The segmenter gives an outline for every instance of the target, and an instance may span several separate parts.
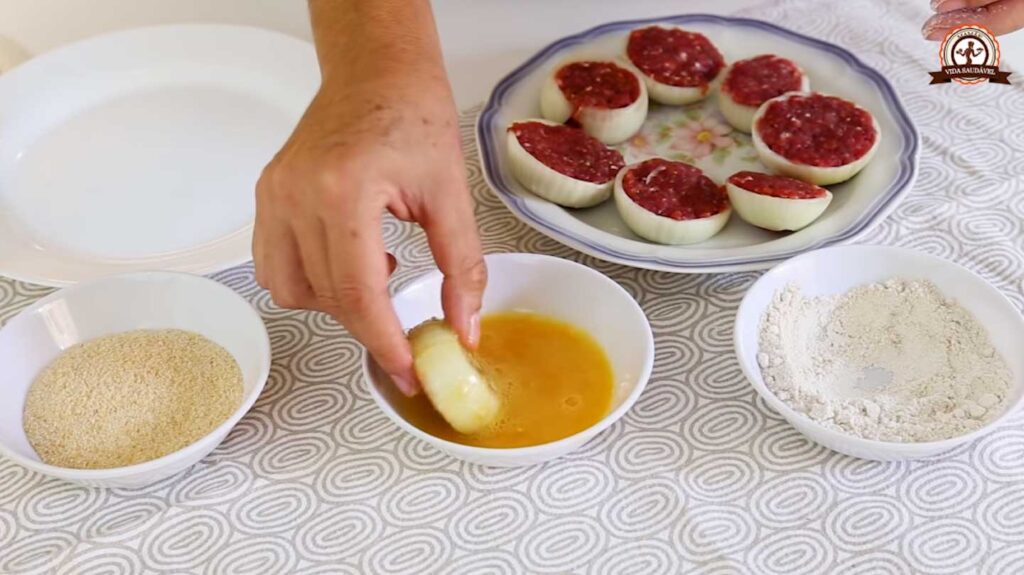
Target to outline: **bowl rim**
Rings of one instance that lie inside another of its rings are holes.
[[[507,252],[484,255],[488,264],[496,260],[540,260],[582,269],[599,281],[608,283],[623,296],[631,313],[637,313],[645,326],[643,343],[646,351],[642,367],[637,376],[634,388],[618,407],[610,411],[592,425],[573,434],[554,441],[529,446],[506,448],[496,448],[472,446],[451,441],[435,436],[420,429],[406,420],[385,400],[377,389],[371,368],[372,358],[364,347],[362,362],[363,380],[378,407],[403,430],[424,441],[438,446],[450,452],[454,451],[469,456],[497,456],[510,457],[535,455],[539,452],[555,452],[592,437],[605,430],[621,418],[635,403],[644,390],[651,377],[655,353],[655,342],[650,322],[642,308],[629,292],[617,282],[599,271],[574,261],[544,254]],[[405,285],[393,295],[393,299],[438,278],[442,275],[439,269],[434,268]]]
[[[1002,424],[1024,404],[1024,393],[995,418],[971,432],[940,440],[920,442],[900,442],[864,438],[823,426],[805,414],[794,409],[777,397],[761,378],[760,372],[750,361],[756,354],[744,346],[741,335],[741,326],[750,321],[756,312],[758,322],[763,314],[751,309],[750,294],[771,277],[784,275],[792,268],[806,260],[831,255],[841,259],[843,252],[874,252],[881,255],[894,253],[931,262],[938,267],[954,269],[968,277],[995,302],[1013,313],[1020,329],[1024,333],[1024,317],[1012,302],[997,288],[978,274],[966,267],[947,259],[908,248],[874,244],[834,246],[811,251],[792,258],[767,271],[749,287],[738,308],[733,326],[734,352],[742,371],[750,384],[761,397],[787,420],[791,422],[795,419],[833,439],[855,442],[861,447],[882,452],[890,452],[894,449],[909,447],[924,451],[944,451],[979,438]],[[1024,374],[1014,373],[1011,383],[1012,389],[1024,387]]]
[[[253,406],[261,394],[269,375],[272,355],[269,336],[262,318],[254,307],[242,296],[227,286],[208,277],[178,271],[141,271],[113,275],[84,281],[58,290],[36,301],[16,314],[0,329],[1,333],[9,327],[25,320],[28,316],[53,302],[64,298],[69,294],[127,280],[150,278],[173,278],[180,281],[190,282],[229,294],[245,305],[246,312],[256,319],[261,329],[257,341],[260,370],[256,377],[254,388],[229,417],[211,431],[185,446],[158,458],[126,466],[97,469],[81,469],[58,466],[24,457],[10,450],[0,440],[0,454],[17,464],[39,473],[71,480],[107,480],[124,478],[156,471],[185,459],[188,451],[214,437],[227,434]]]

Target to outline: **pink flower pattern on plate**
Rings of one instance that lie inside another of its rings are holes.
[[[635,152],[645,156],[657,156],[657,151],[656,144],[658,137],[656,133],[651,133],[646,126],[641,131],[627,141],[626,146]]]
[[[708,156],[717,148],[726,148],[731,146],[735,143],[733,139],[727,136],[732,130],[730,126],[711,117],[706,117],[690,122],[675,130],[670,149],[686,153],[695,159],[699,159]]]

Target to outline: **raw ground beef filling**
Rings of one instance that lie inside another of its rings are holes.
[[[865,155],[872,147],[877,137],[872,118],[868,112],[840,98],[818,94],[804,96],[793,96],[769,104],[756,126],[760,137],[767,147],[784,158],[794,162],[817,167],[836,167],[850,164]]]
[[[810,199],[824,197],[828,191],[819,186],[796,179],[783,176],[779,176],[747,171],[741,171],[729,177],[728,182],[750,192],[762,195],[787,199]]]
[[[610,62],[590,61],[586,62],[575,62],[562,67],[556,74],[556,82],[566,98],[576,110],[586,107],[613,109],[626,107],[636,101],[640,94],[639,82],[634,74],[625,69]]]
[[[655,158],[643,162],[632,168],[624,175],[622,183],[623,190],[630,199],[652,213],[679,221],[697,219],[712,216],[726,209],[729,205],[727,196],[721,187],[716,184],[699,169],[688,164]]]
[[[539,161],[558,172],[574,179],[595,183],[604,183],[613,179],[624,165],[622,154],[606,146],[580,129],[562,125],[549,125],[539,122],[516,122],[509,128],[526,151]]]
[[[699,33],[689,32],[676,28],[666,28],[653,26],[632,31],[627,45],[627,54],[632,63],[648,76],[661,83],[679,87],[706,87],[718,74],[725,64],[722,55],[706,37]]]
[[[763,55],[735,62],[730,69],[724,81],[723,88],[736,103],[748,106],[759,106],[764,102],[787,92],[799,90],[801,86],[802,74],[799,69],[792,61],[773,55]]]

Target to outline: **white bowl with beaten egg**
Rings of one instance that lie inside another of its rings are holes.
[[[652,370],[654,355],[653,335],[645,314],[630,294],[610,278],[583,265],[556,257],[531,254],[494,254],[486,256],[489,279],[483,302],[483,315],[514,311],[528,312],[563,322],[589,335],[602,349],[611,367],[612,385],[610,405],[606,413],[590,426],[566,437],[540,444],[521,447],[480,447],[443,439],[425,431],[405,418],[396,407],[393,383],[384,376],[368,356],[364,358],[364,372],[371,395],[385,414],[403,430],[456,458],[483,465],[506,467],[532,465],[565,455],[577,449],[621,418],[642,393]],[[408,330],[429,319],[442,317],[441,300],[442,274],[436,270],[409,284],[392,298],[396,312],[404,329]]]
[[[83,283],[56,292],[30,305],[0,329],[0,394],[4,399],[0,404],[0,454],[27,468],[49,476],[96,487],[139,487],[164,479],[197,463],[217,446],[254,403],[262,390],[269,372],[271,354],[268,335],[259,314],[242,298],[228,287],[203,277],[171,272],[144,272],[110,277]],[[237,362],[242,378],[241,403],[228,418],[210,432],[183,448],[153,460],[126,466],[100,469],[78,469],[56,466],[43,462],[28,440],[23,423],[23,410],[29,389],[39,373],[65,350],[77,344],[111,334],[150,329],[179,329],[199,334],[224,348]]]
[[[1019,351],[1024,338],[1024,319],[1014,305],[997,289],[968,269],[941,258],[907,249],[882,246],[845,246],[822,249],[798,256],[772,269],[750,287],[739,308],[734,326],[735,350],[741,367],[748,380],[765,402],[808,438],[835,451],[863,459],[887,461],[925,457],[939,454],[985,435],[1003,422],[1024,403],[1024,356]],[[1011,374],[1005,406],[1001,412],[973,431],[937,441],[902,442],[868,439],[826,427],[783,401],[767,386],[758,362],[760,325],[776,293],[791,284],[796,284],[807,297],[843,294],[859,286],[885,281],[894,278],[929,281],[947,298],[951,298],[970,313],[987,334],[992,345],[1005,361]]]

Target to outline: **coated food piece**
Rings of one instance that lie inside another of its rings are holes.
[[[453,428],[462,433],[469,434],[479,432],[490,425],[499,417],[501,402],[487,380],[481,375],[460,343],[457,335],[441,320],[431,320],[421,324],[409,332],[409,339],[413,354],[415,371],[429,399],[436,409]]]

